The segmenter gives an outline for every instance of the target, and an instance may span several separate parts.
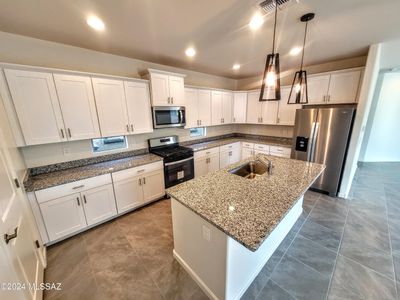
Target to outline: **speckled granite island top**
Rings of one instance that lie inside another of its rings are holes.
[[[262,243],[284,217],[297,201],[301,197],[324,170],[325,166],[313,163],[265,155],[257,155],[258,159],[263,160],[267,158],[272,161],[274,166],[272,175],[268,175],[268,172],[252,180],[229,173],[229,170],[241,165],[250,159],[245,160],[239,163],[232,165],[225,169],[211,173],[168,189],[166,193],[197,214],[252,251],[256,251]]]
[[[148,154],[144,155],[140,155],[98,163],[92,164],[85,166],[72,168],[59,171],[51,172],[33,176],[28,176],[24,182],[25,190],[29,192],[35,191],[59,185],[84,179],[105,174],[110,173],[151,163],[162,160],[162,158],[153,154]]]

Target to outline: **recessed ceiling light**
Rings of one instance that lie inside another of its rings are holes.
[[[232,68],[235,70],[241,69],[239,68],[241,67],[240,64],[234,64]]]
[[[256,13],[252,18],[249,23],[249,25],[252,30],[256,30],[260,28],[264,22],[263,16],[259,13]]]
[[[186,49],[185,52],[186,56],[191,57],[195,56],[196,54],[196,50],[192,47],[190,47]]]
[[[295,56],[299,54],[302,50],[302,48],[300,47],[295,47],[290,50],[290,55]]]
[[[87,24],[94,29],[98,31],[101,31],[105,29],[105,25],[103,21],[99,18],[95,16],[89,16],[87,19]]]

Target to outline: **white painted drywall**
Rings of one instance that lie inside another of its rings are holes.
[[[365,162],[400,162],[400,85],[400,72],[396,73],[386,73],[381,76],[383,76],[381,85],[377,87],[377,92],[374,101],[373,108],[369,117],[367,126],[369,130],[366,134],[363,143],[363,156],[358,160]]]

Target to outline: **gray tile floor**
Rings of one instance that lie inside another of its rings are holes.
[[[396,291],[400,286],[400,163],[382,164],[364,164],[357,172],[350,199],[333,198],[312,192],[307,192],[303,206],[304,210],[302,215],[242,298],[246,299],[400,299]],[[49,248],[48,255],[48,267],[44,275],[47,282],[63,282],[63,291],[44,294],[46,299],[207,299],[199,287],[172,257],[173,244],[170,205],[169,200],[163,200]]]

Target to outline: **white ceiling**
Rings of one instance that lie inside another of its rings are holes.
[[[257,4],[262,1],[245,0],[70,0],[0,0],[0,30],[33,37],[178,67],[234,78],[244,78],[259,74],[263,71],[266,54],[271,51],[272,41],[272,15],[267,17],[263,27],[256,32],[252,32],[247,25],[251,17],[258,8]],[[308,12],[316,12],[316,17],[310,24],[306,51],[305,64],[309,65],[367,54],[368,44],[400,38],[400,0],[300,0],[300,3],[278,13],[278,50],[281,56],[281,69],[297,68],[301,56],[292,57],[287,54],[292,47],[301,45],[305,26],[298,20],[301,15]],[[86,17],[91,14],[99,16],[106,23],[106,30],[98,33],[86,25]],[[192,59],[185,57],[184,52],[188,45],[194,45],[198,54]],[[240,63],[243,67],[238,71],[232,70],[233,63]]]

